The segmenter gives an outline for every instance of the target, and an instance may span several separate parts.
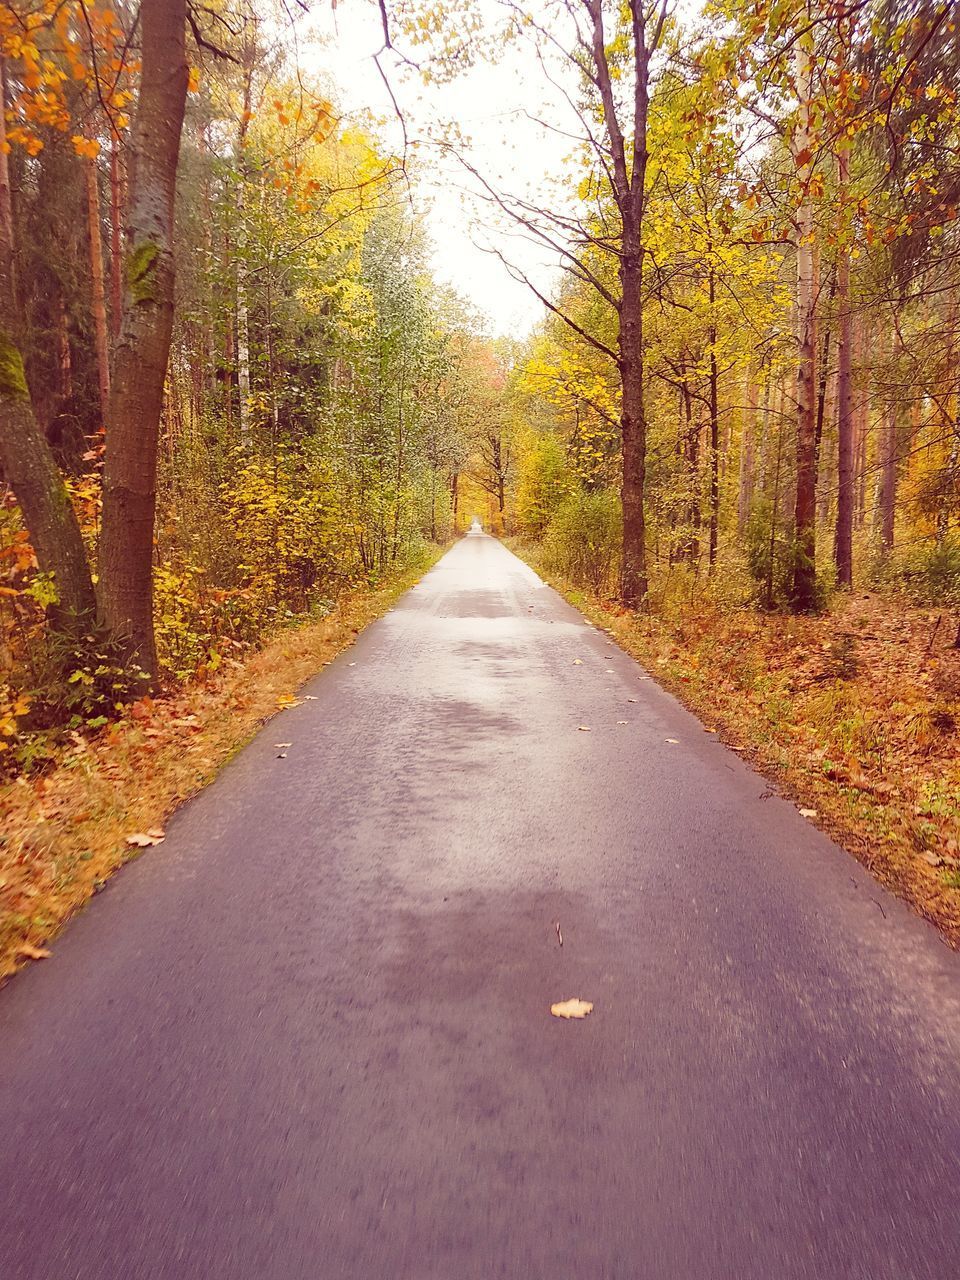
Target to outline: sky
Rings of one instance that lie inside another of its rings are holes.
[[[477,167],[496,188],[547,199],[549,176],[559,174],[571,142],[534,124],[529,118],[549,110],[543,99],[548,87],[518,49],[506,49],[498,62],[473,68],[448,85],[422,85],[419,75],[387,64],[388,75],[417,158],[412,196],[427,222],[435,274],[480,312],[492,336],[525,337],[544,314],[544,307],[527,285],[514,279],[489,248],[495,248],[547,294],[560,275],[557,260],[548,250],[528,244],[502,216],[497,227],[475,197],[475,183],[456,160],[444,158],[428,140],[440,122],[451,124],[471,140],[470,153]],[[313,19],[313,37],[303,42],[301,64],[330,78],[346,116],[372,114],[378,121],[377,131],[391,151],[403,150],[403,130],[373,58],[383,42],[379,9],[368,0],[350,0],[336,7],[318,6]],[[481,5],[495,6],[497,0],[480,0]]]

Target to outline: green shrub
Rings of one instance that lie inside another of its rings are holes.
[[[531,538],[540,538],[574,485],[562,441],[556,435],[545,433],[537,438],[521,455],[516,497],[516,520],[520,531]]]
[[[550,521],[544,540],[544,563],[547,568],[558,572],[576,584],[601,594],[613,584],[617,567],[622,536],[622,517],[619,499],[612,490],[605,490],[593,493],[576,492],[563,500]]]
[[[871,567],[871,580],[875,586],[899,587],[915,602],[922,605],[953,607],[960,607],[960,535],[952,533],[932,544],[913,545],[875,562]]]

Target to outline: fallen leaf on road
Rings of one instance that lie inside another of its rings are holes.
[[[665,741],[671,744],[679,744],[679,740],[671,738],[666,738]]]
[[[142,848],[154,846],[162,842],[165,837],[162,831],[155,830],[153,831],[133,833],[125,837],[125,841],[128,846]]]
[[[309,701],[318,700],[317,695],[304,695],[301,700],[304,701],[311,700]]]
[[[292,746],[293,744],[290,742],[278,742],[273,745],[279,750],[283,750]]]
[[[818,811],[814,809],[804,808],[800,808],[799,812],[802,817],[809,818],[814,818],[818,816]]]
[[[708,728],[704,727],[704,732],[710,734],[716,734],[716,730],[712,728]]]
[[[635,698],[629,698],[627,699],[628,703],[638,703],[639,700]]]
[[[579,731],[588,732],[592,729],[588,726],[581,725],[577,727]]]
[[[565,1001],[552,1004],[550,1008],[551,1014],[556,1017],[566,1019],[584,1019],[593,1009],[593,1003],[577,998],[572,998]]]
[[[623,720],[618,720],[617,723],[619,725],[627,725],[628,723],[627,721]]]
[[[347,664],[350,667],[356,666],[357,665],[356,662],[351,662]]]
[[[573,665],[583,665],[582,660],[578,658],[573,660]]]
[[[292,695],[281,695],[277,700],[276,706],[281,710],[291,708],[300,705],[301,700]]]
[[[50,957],[51,953],[48,949],[36,947],[27,943],[23,943],[17,949],[16,954],[32,959],[37,960]]]

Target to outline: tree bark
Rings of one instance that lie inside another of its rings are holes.
[[[809,187],[812,174],[812,80],[814,52],[812,30],[808,30],[797,40],[796,77],[799,102],[799,121],[795,139],[795,157],[802,194],[798,217],[797,274],[797,304],[799,357],[798,378],[798,412],[796,446],[796,481],[793,573],[791,588],[791,607],[798,612],[812,611],[816,606],[816,567],[815,546],[817,451],[816,429],[817,301],[816,293],[813,208]]]
[[[103,255],[100,216],[99,188],[96,157],[86,156],[84,160],[87,202],[91,281],[91,311],[93,323],[101,413],[104,422],[108,411],[110,386],[109,344],[104,283]]]
[[[622,447],[622,481],[623,539],[620,581],[620,600],[629,608],[639,608],[647,592],[644,499],[645,456],[644,369],[642,351],[642,298],[641,293],[642,253],[639,242],[639,229],[631,227],[624,230],[624,256],[621,268],[622,297],[620,311],[619,362],[622,390],[621,417]]]
[[[246,139],[251,113],[254,63],[256,46],[254,34],[245,44],[243,52],[244,78],[243,103],[239,126],[237,147],[239,180],[236,205],[237,211],[236,305],[237,309],[237,361],[240,440],[245,447],[252,443],[250,346],[248,264],[247,259],[248,239],[245,221],[247,188]]]
[[[892,392],[885,408],[882,429],[878,502],[878,523],[883,554],[888,555],[894,547],[898,452],[898,405]],[[891,334],[890,347],[891,361],[894,353],[894,340]]]
[[[115,340],[119,333],[123,294],[122,273],[122,200],[119,140],[117,132],[111,127],[110,174],[110,211],[111,215],[110,260],[111,326],[112,336]]]
[[[717,331],[713,320],[715,300],[715,275],[712,265],[709,272],[708,286],[711,315],[711,323],[709,331],[710,355],[709,394],[711,454],[710,489],[709,565],[712,572],[716,563],[718,547],[719,515],[719,406],[718,368],[716,354]]]
[[[755,368],[752,366],[748,368],[745,385],[745,407],[742,418],[739,465],[737,522],[738,532],[741,537],[745,535],[750,516],[753,496],[754,478],[754,446],[759,397]]]
[[[852,588],[853,576],[853,557],[852,544],[854,505],[854,421],[852,375],[852,318],[850,302],[850,257],[848,245],[841,240],[838,251],[837,276],[838,322],[837,411],[838,477],[835,555],[838,586]],[[847,189],[849,165],[849,143],[844,139],[838,148],[838,178],[839,198],[843,201]]]
[[[95,594],[79,524],[64,482],[33,410],[17,333],[19,310],[16,286],[13,217],[7,153],[3,64],[0,58],[0,464],[18,502],[41,571],[52,575],[59,600],[49,613],[56,628],[76,635],[90,625],[95,613]]]
[[[135,661],[153,678],[157,674],[152,609],[152,570],[159,421],[171,338],[174,302],[173,216],[178,159],[188,80],[186,49],[186,0],[141,0],[142,78],[132,138],[123,313],[116,348],[107,433],[101,549],[102,608],[107,625],[131,662]]]

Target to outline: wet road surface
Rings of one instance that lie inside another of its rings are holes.
[[[120,874],[37,964],[0,992],[0,1277],[4,1280],[546,1280],[945,1280],[960,1270],[960,958],[806,821],[623,655],[493,539],[471,534],[307,690],[315,699],[283,714],[169,825],[167,841]],[[596,1002],[586,1022],[551,1019],[549,1004],[575,995]]]

